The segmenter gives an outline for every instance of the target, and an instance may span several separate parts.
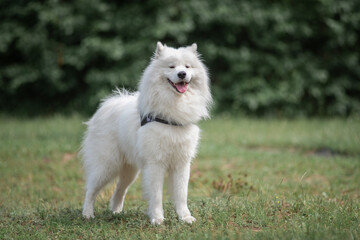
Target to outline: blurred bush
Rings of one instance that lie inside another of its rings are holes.
[[[248,114],[285,116],[312,115],[337,115],[344,116],[360,113],[360,68],[359,64],[360,42],[360,0],[271,1],[267,0],[240,1],[236,0],[207,0],[167,1],[163,0],[135,1],[83,0],[71,1],[49,0],[40,1],[0,0],[0,110],[4,112],[33,114],[60,111],[77,111],[88,113],[94,111],[100,99],[107,95],[117,86],[135,90],[139,79],[151,56],[158,39],[171,46],[187,45],[197,41],[206,64],[210,70],[213,94],[216,101],[216,111],[243,112]]]

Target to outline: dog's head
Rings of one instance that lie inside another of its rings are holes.
[[[143,114],[151,112],[165,117],[169,116],[169,119],[176,120],[179,122],[195,122],[202,118],[208,117],[208,108],[212,100],[209,87],[209,80],[206,67],[202,62],[197,51],[197,46],[194,42],[191,46],[176,48],[169,47],[158,42],[151,62],[144,72],[139,87],[140,93],[139,104],[140,110]]]
[[[194,69],[198,67],[196,63],[197,53],[197,46],[195,43],[188,47],[184,48],[176,49],[168,47],[159,42],[158,41],[156,50],[154,56],[154,61],[158,62],[161,67],[163,76],[174,90],[178,93],[182,94],[186,92],[192,79],[192,76],[195,74]]]
[[[156,69],[159,70],[161,81],[167,82],[170,87],[178,94],[184,94],[188,89],[190,84],[193,77],[196,73],[196,68],[199,68],[199,63],[197,50],[197,46],[195,43],[190,46],[176,49],[174,48],[168,47],[160,42],[158,42],[156,48],[155,53],[153,59],[153,63],[157,66]]]

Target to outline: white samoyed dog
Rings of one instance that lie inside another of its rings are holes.
[[[209,107],[212,101],[207,70],[199,57],[196,44],[186,47],[175,49],[158,42],[155,53],[149,65],[145,70],[139,84],[139,92],[129,93],[123,90],[104,100],[98,110],[87,123],[88,127],[81,150],[86,178],[86,194],[83,209],[83,217],[88,218],[94,218],[93,206],[97,195],[102,188],[112,180],[117,179],[117,185],[110,202],[110,208],[113,213],[120,213],[123,208],[125,195],[129,186],[133,183],[140,171],[142,171],[142,176],[144,197],[148,200],[148,215],[152,224],[161,224],[164,219],[162,203],[164,177],[168,172],[168,189],[180,220],[190,224],[195,221],[187,206],[187,195],[190,170],[190,163],[196,153],[199,137],[199,129],[196,124],[199,120],[209,118]]]

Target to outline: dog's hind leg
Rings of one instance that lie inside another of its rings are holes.
[[[96,197],[101,189],[108,183],[112,180],[114,176],[114,172],[110,172],[105,170],[97,169],[98,170],[92,172],[87,176],[86,187],[86,194],[82,213],[85,218],[94,218],[94,210],[93,210]]]
[[[110,210],[114,213],[119,213],[122,211],[124,203],[125,196],[128,189],[131,184],[133,183],[137,176],[139,172],[137,168],[133,166],[125,164],[124,164],[122,168],[121,169],[119,179],[117,185],[110,202]]]

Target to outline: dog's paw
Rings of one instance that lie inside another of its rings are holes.
[[[119,214],[123,211],[120,209],[116,210],[113,210],[112,213],[115,214]]]
[[[152,218],[150,221],[152,225],[159,225],[163,223],[164,219],[163,217],[158,217],[160,218]]]
[[[124,207],[120,206],[116,208],[111,205],[110,204],[110,209],[109,207],[110,211],[114,214],[120,214],[122,212],[123,208]]]
[[[93,219],[94,217],[94,213],[87,213],[83,212],[83,217],[86,219]]]
[[[123,208],[123,201],[121,202],[117,202],[112,198],[110,202],[109,208],[112,213],[114,214],[118,214],[122,212]]]
[[[185,216],[187,217],[183,217],[179,220],[186,222],[185,223],[191,224],[197,220],[193,217],[191,216]]]

